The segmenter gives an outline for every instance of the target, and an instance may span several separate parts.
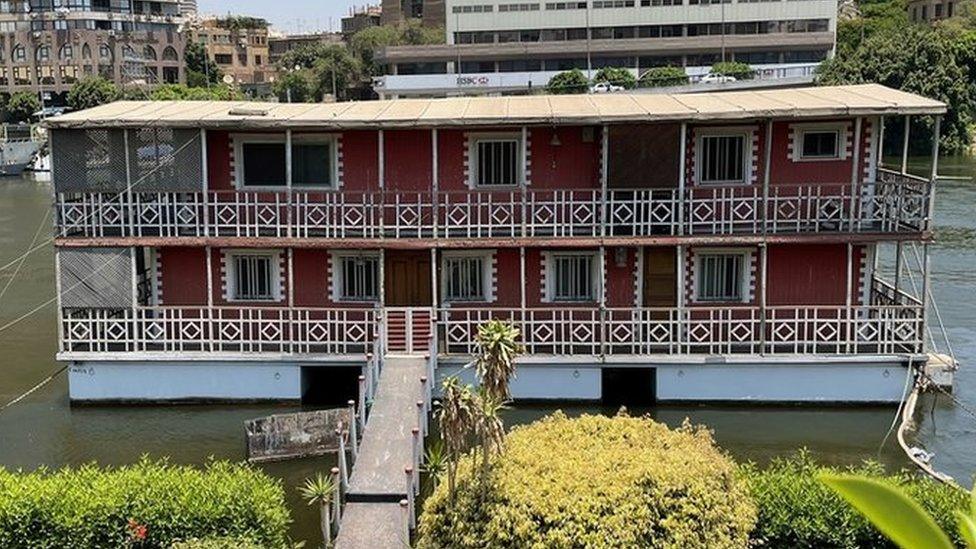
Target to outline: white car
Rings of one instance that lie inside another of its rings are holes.
[[[716,84],[736,82],[736,78],[732,76],[717,74],[709,73],[701,78],[699,82],[705,84]]]
[[[594,94],[605,93],[614,93],[624,91],[624,87],[612,84],[608,82],[599,82],[590,87],[590,93],[596,93]]]

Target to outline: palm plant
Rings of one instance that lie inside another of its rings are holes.
[[[445,379],[442,386],[442,397],[437,412],[440,429],[445,445],[449,491],[452,495],[454,491],[458,459],[466,449],[473,430],[474,406],[474,397],[470,386],[462,386],[458,378],[452,376]]]
[[[438,438],[430,444],[425,451],[424,460],[423,471],[429,475],[433,488],[436,488],[441,476],[445,471],[448,462],[443,440]]]
[[[494,319],[479,325],[476,340],[478,355],[475,362],[476,370],[482,387],[490,394],[501,400],[507,400],[510,396],[509,385],[511,380],[515,375],[515,368],[514,361],[523,351],[523,347],[518,341],[521,331],[510,323]]]
[[[299,492],[308,505],[313,505],[318,504],[320,511],[320,526],[324,541],[324,546],[328,548],[331,544],[330,506],[335,487],[333,478],[319,473],[313,478],[307,478],[303,486],[299,487]]]
[[[493,451],[500,451],[503,444],[505,435],[504,424],[501,417],[501,412],[507,408],[506,400],[492,393],[483,387],[474,398],[473,430],[479,442],[482,452],[482,479],[486,478],[490,463],[490,458]]]
[[[897,487],[874,479],[853,475],[822,475],[819,479],[839,494],[866,517],[877,529],[902,549],[953,549],[954,545],[948,536],[920,506]],[[976,488],[973,489],[968,512],[956,511],[959,534],[968,549],[976,549]]]

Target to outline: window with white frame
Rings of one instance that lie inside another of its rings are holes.
[[[840,130],[804,130],[800,132],[801,142],[801,159],[835,159],[840,157],[839,142],[840,144]]]
[[[702,253],[698,255],[696,279],[697,283],[697,301],[725,302],[737,302],[744,301],[744,267],[747,255],[742,253]]]
[[[748,158],[746,153],[747,137],[746,133],[705,134],[699,138],[697,155],[698,161],[699,182],[703,184],[731,184],[747,182],[747,169],[746,162]]]
[[[339,300],[348,301],[377,301],[379,294],[379,257],[375,255],[369,256],[348,256],[338,256],[340,279],[337,287]]]
[[[595,278],[594,274],[595,258],[594,254],[552,254],[550,258],[550,277],[547,283],[550,301],[594,301],[596,293],[594,284]]]
[[[488,264],[486,257],[482,255],[444,255],[443,286],[444,293],[443,298],[445,302],[488,301],[488,290],[486,286],[489,277],[486,272]]]
[[[246,136],[235,136],[235,153],[239,159],[235,164],[239,166],[236,176],[240,187],[287,187],[287,144],[284,136]],[[335,188],[337,179],[335,141],[331,136],[297,135],[292,138],[291,149],[292,187],[304,187]]]
[[[520,183],[521,173],[521,139],[513,137],[487,137],[474,140],[473,183],[477,186],[491,187],[496,186],[515,186]]]
[[[236,254],[232,256],[233,273],[231,298],[236,301],[268,301],[276,299],[276,283],[277,271],[273,255],[266,254]]]

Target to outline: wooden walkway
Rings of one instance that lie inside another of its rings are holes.
[[[404,540],[404,519],[399,502],[407,497],[407,482],[404,469],[413,464],[413,428],[418,427],[418,400],[425,398],[420,378],[426,375],[426,359],[422,357],[387,357],[384,362],[375,397],[368,416],[357,459],[354,463],[345,500],[346,504],[341,520],[335,547],[339,549],[380,549],[409,547],[409,540]]]

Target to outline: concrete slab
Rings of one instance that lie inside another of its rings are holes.
[[[336,549],[406,549],[410,548],[409,539],[403,539],[406,534],[404,526],[404,518],[399,503],[347,503],[344,512],[335,545]]]

